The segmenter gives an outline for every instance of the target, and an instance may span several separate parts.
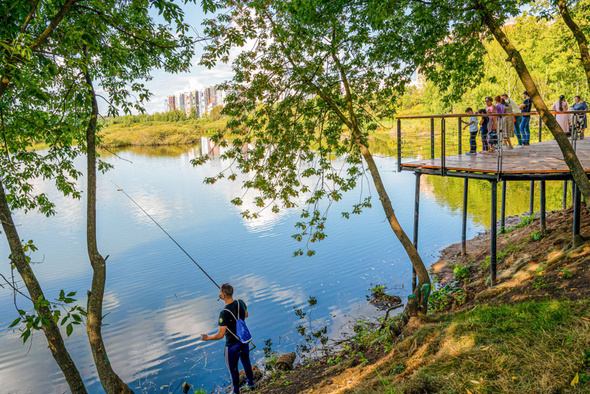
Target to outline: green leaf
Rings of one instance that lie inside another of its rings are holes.
[[[11,323],[12,324],[7,327],[10,328],[14,327],[20,323],[21,319],[20,317],[18,318],[17,318]]]
[[[71,323],[66,326],[66,333],[68,337],[72,334],[73,330],[73,326]]]
[[[26,343],[27,339],[29,338],[31,334],[31,330],[30,329],[26,329],[21,335],[21,336],[23,339],[23,344]]]

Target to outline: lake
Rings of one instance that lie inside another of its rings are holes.
[[[284,210],[275,215],[266,210],[258,220],[244,220],[239,213],[249,206],[235,207],[229,201],[243,193],[239,182],[220,181],[214,185],[203,185],[204,177],[216,175],[225,165],[217,158],[201,167],[194,168],[190,162],[204,147],[131,148],[117,151],[117,157],[105,151],[103,158],[116,167],[98,178],[98,246],[103,256],[108,255],[103,334],[113,369],[137,392],[173,392],[184,381],[211,391],[230,384],[223,358],[224,341],[201,343],[199,334],[216,332],[217,317],[223,306],[216,288],[179,248],[114,185],[119,185],[163,226],[218,283],[230,282],[236,289],[235,297],[246,300],[251,314],[247,321],[257,347],[251,359],[260,364],[265,339],[272,339],[274,351],[294,351],[301,338],[294,329],[300,322],[293,309],[306,306],[310,295],[319,301],[312,314],[315,326],[327,324],[332,338],[349,329],[354,318],[374,317],[377,313],[367,302],[368,289],[377,284],[386,284],[392,293],[406,298],[411,284],[411,263],[387,223],[373,188],[373,208],[344,220],[340,214],[359,201],[359,190],[347,193],[341,201],[331,207],[326,229],[328,238],[314,245],[316,256],[292,258],[292,253],[302,245],[291,238],[300,215],[297,210]],[[91,268],[87,257],[85,234],[85,201],[61,197],[48,182],[35,182],[36,191],[46,191],[57,205],[57,216],[47,218],[40,214],[16,212],[15,219],[22,240],[32,240],[39,250],[32,255],[33,268],[48,299],[56,299],[61,289],[78,292],[76,297],[84,307],[91,280]],[[37,331],[24,346],[18,331],[6,328],[17,316],[11,290],[6,286],[0,288],[0,392],[14,393],[62,393],[69,390],[50,353],[43,334]],[[440,249],[461,239],[462,180],[436,177],[423,177],[422,190],[419,251],[428,266],[435,260]],[[410,237],[412,232],[415,176],[410,172],[396,173],[395,158],[385,155],[375,158],[401,224]],[[102,393],[83,326],[78,326],[65,342],[91,393]],[[485,229],[489,221],[489,183],[482,181],[470,182],[468,237]],[[508,214],[516,214],[528,210],[528,182],[508,188]],[[548,185],[548,210],[561,207],[561,182]],[[1,273],[10,278],[9,248],[3,234],[0,239]],[[31,305],[25,298],[16,297],[18,307],[30,311]],[[82,189],[86,180],[77,182]],[[85,160],[78,160],[81,169]]]

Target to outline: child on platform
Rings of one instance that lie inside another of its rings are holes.
[[[476,138],[478,131],[478,121],[476,116],[474,116],[473,108],[469,107],[465,111],[469,118],[469,122],[460,121],[466,125],[462,128],[469,127],[470,137],[469,142],[470,140],[470,151],[465,154],[470,155],[477,155],[477,149]]]

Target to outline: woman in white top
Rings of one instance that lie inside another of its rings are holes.
[[[569,132],[569,114],[556,114],[555,116],[557,121],[561,127],[565,134]],[[568,105],[565,99],[565,95],[560,95],[559,100],[554,103],[551,109],[553,111],[568,111]]]

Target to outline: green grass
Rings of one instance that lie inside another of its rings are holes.
[[[117,147],[138,145],[143,146],[170,145],[182,145],[193,144],[199,141],[201,136],[214,133],[224,127],[226,123],[226,119],[215,120],[217,121],[199,120],[189,120],[181,122],[151,122],[134,123],[126,125],[121,123],[112,123],[103,127],[100,132],[101,140],[101,145],[109,147]]]
[[[361,383],[354,392],[361,393],[377,392],[386,393],[468,393],[534,393],[590,393],[590,365],[587,360],[590,349],[590,319],[590,300],[552,301],[490,306],[481,304],[473,310],[423,318],[424,324],[412,334],[403,338],[393,347],[394,351],[390,359],[382,364],[371,379]],[[373,343],[390,340],[385,332],[368,334]],[[582,378],[574,388],[570,383],[577,374]]]

